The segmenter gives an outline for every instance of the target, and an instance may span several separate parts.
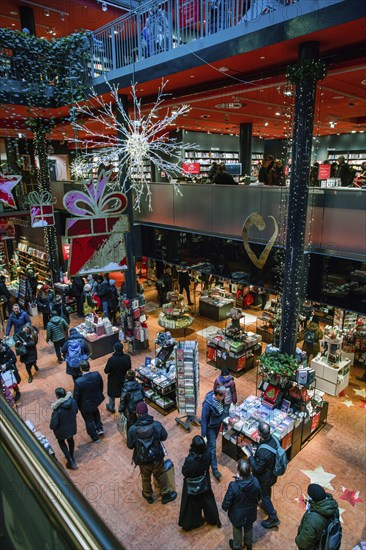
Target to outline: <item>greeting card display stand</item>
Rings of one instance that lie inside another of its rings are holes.
[[[191,424],[200,425],[201,421],[196,415],[198,403],[199,387],[198,343],[195,341],[184,341],[178,343],[175,352],[177,379],[177,404],[179,413],[184,416],[175,418],[177,424],[183,427],[189,433]]]

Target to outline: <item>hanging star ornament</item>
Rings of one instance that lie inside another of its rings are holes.
[[[154,104],[143,115],[141,101],[137,96],[136,84],[132,84],[131,89],[132,102],[131,117],[127,112],[118,92],[118,85],[112,87],[108,82],[111,101],[107,102],[93,91],[91,104],[77,104],[72,109],[72,124],[76,135],[87,137],[72,137],[71,141],[78,143],[84,148],[88,148],[90,152],[81,152],[73,168],[73,173],[79,177],[82,171],[89,172],[101,165],[108,167],[113,164],[119,173],[122,192],[126,191],[128,181],[133,189],[135,199],[134,206],[140,211],[141,199],[145,194],[151,211],[150,167],[153,163],[159,172],[163,172],[176,191],[181,194],[175,178],[183,173],[180,165],[182,158],[182,151],[187,148],[196,149],[196,145],[179,142],[168,134],[176,124],[176,119],[189,112],[190,107],[184,104],[170,111],[168,107],[162,117],[163,104],[167,95],[163,92],[168,81],[163,81]],[[95,121],[99,124],[88,124]]]
[[[363,503],[364,502],[360,497],[359,499],[360,491],[352,491],[342,486],[342,494],[339,498],[339,499],[348,501],[354,508],[357,502],[359,502]]]
[[[17,208],[15,202],[12,192],[13,188],[17,185],[22,178],[22,175],[4,175],[0,174],[0,201],[5,204],[5,205],[15,209]]]
[[[353,389],[353,390],[356,394],[357,395],[363,397],[361,398],[366,398],[366,390],[364,389],[358,390],[360,389]]]
[[[334,489],[330,482],[336,475],[324,471],[322,465],[318,465],[314,470],[301,470],[306,476],[310,478],[310,483],[314,483],[318,484],[327,489],[334,490]]]

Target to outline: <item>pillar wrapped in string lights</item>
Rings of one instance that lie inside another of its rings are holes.
[[[308,183],[311,155],[316,91],[317,81],[323,79],[326,75],[325,65],[319,59],[319,43],[313,41],[300,44],[298,63],[288,68],[287,75],[288,80],[296,85],[296,91],[292,153],[292,165],[289,195],[284,284],[282,303],[280,351],[294,356],[297,340],[298,317],[304,296],[304,287],[306,272],[304,257],[304,247],[307,213],[308,191]]]

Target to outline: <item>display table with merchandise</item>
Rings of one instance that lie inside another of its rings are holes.
[[[119,341],[119,331],[117,327],[109,327],[108,330],[109,334],[106,334],[106,330],[104,325],[98,325],[86,319],[85,322],[75,327],[82,336],[86,339],[90,352],[90,358],[95,359],[113,352],[114,344]]]
[[[222,451],[235,460],[240,460],[245,456],[244,447],[259,442],[260,438],[258,431],[258,425],[260,421],[267,422],[271,428],[271,434],[277,437],[286,451],[289,461],[293,458],[309,440],[313,436],[325,425],[327,419],[328,403],[322,400],[322,392],[315,391],[313,396],[317,403],[310,416],[304,412],[284,411],[277,408],[271,409],[264,405],[261,397],[250,395],[240,405],[231,406],[229,416],[223,420],[222,445]]]
[[[168,295],[169,302],[163,305],[163,311],[159,314],[158,324],[165,329],[174,330],[183,329],[185,334],[186,329],[192,324],[194,319],[189,314],[190,309],[184,302],[183,295],[172,292],[171,291]]]
[[[228,314],[235,303],[235,300],[231,298],[228,298],[215,294],[205,296],[201,296],[199,302],[199,314],[204,317],[217,321],[221,321],[227,318],[227,314]]]
[[[150,363],[145,363],[145,365],[136,369],[137,378],[144,384],[144,392],[146,400],[150,405],[164,415],[166,415],[176,408],[176,369],[174,361],[168,361],[163,369],[155,366],[155,361],[153,358]]]
[[[246,372],[255,366],[255,357],[259,356],[261,352],[261,336],[252,332],[242,333],[239,339],[234,339],[228,335],[228,331],[218,331],[216,335],[207,340],[207,344],[206,357],[208,362],[213,363],[215,367],[221,369],[224,367],[236,372]]]
[[[347,388],[349,384],[350,372],[350,358],[345,358],[334,364],[328,363],[327,359],[319,355],[311,361],[311,367],[315,370],[318,389],[334,396],[338,396],[340,392]]]

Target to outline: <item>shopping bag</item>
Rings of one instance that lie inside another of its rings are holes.
[[[16,385],[17,385],[17,382],[14,374],[12,370],[9,370],[2,373],[1,374],[2,379],[4,384],[9,388],[11,388]]]
[[[27,307],[29,315],[32,316],[37,316],[38,314],[38,310],[37,305],[38,304],[29,302]]]
[[[121,415],[117,415],[116,420],[117,424],[117,428],[122,437],[126,439],[127,437],[127,419],[123,413],[119,414]]]
[[[166,471],[167,479],[168,490],[171,492],[173,491],[175,492],[176,490],[175,479],[175,471],[173,462],[169,459],[164,460],[164,466]]]

